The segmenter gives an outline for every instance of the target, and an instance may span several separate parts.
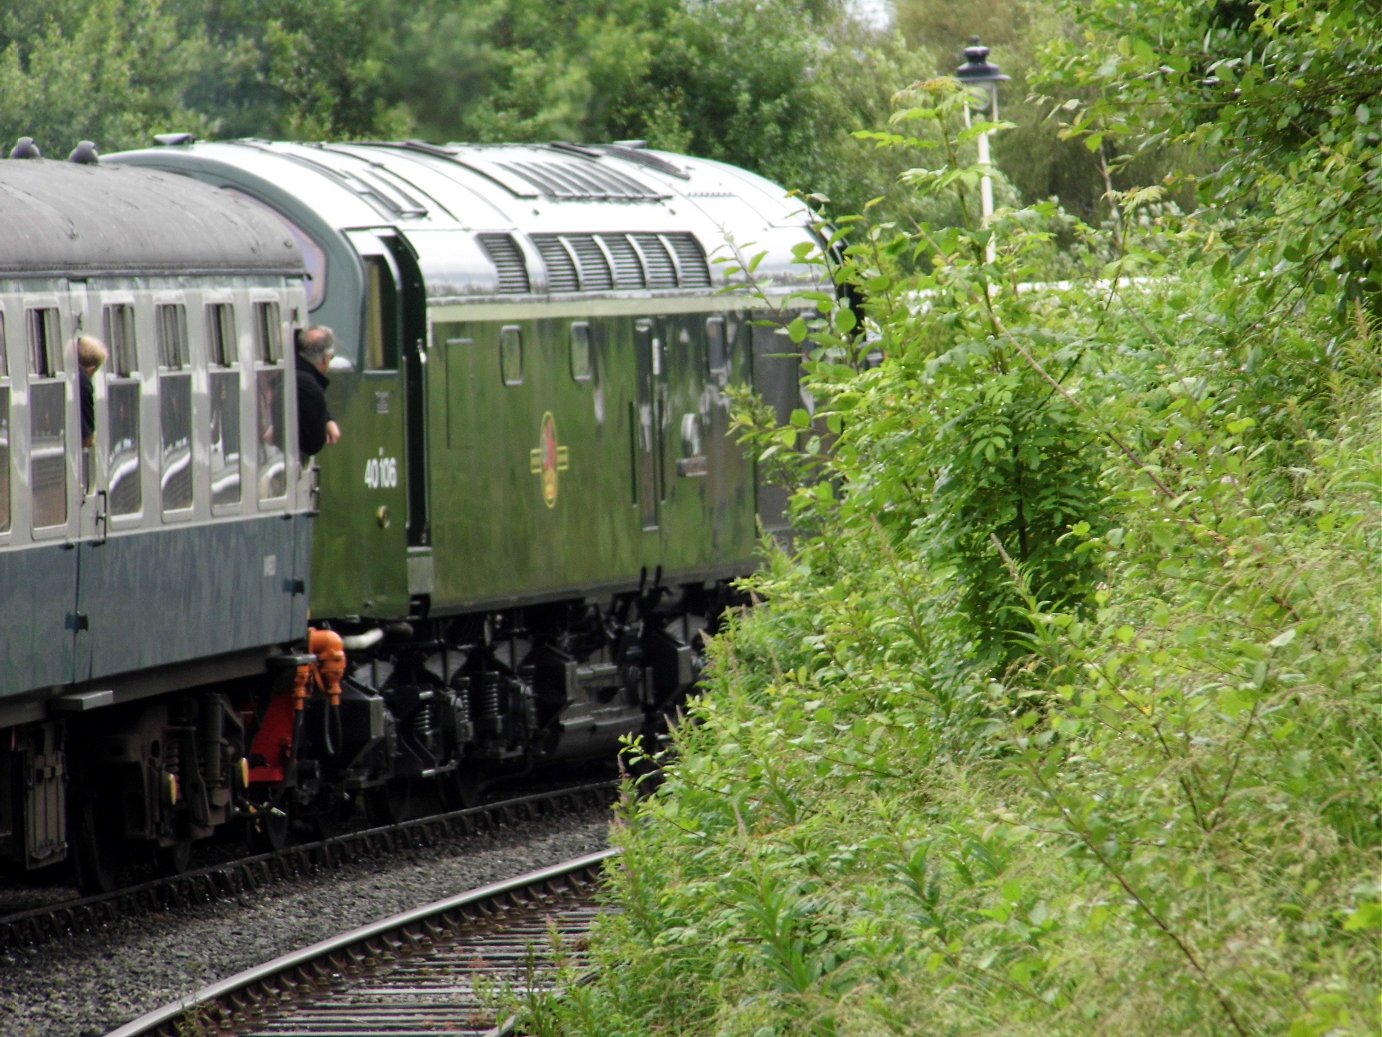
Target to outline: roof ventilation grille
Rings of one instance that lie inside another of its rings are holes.
[[[496,268],[499,276],[499,289],[500,293],[523,294],[530,292],[530,283],[525,261],[522,253],[512,236],[507,234],[480,234],[479,240],[482,247]]]
[[[646,286],[642,263],[627,236],[622,234],[602,234],[599,238],[611,258],[616,286],[620,288],[642,288]]]
[[[671,255],[660,236],[653,234],[635,234],[631,236],[643,260],[649,288],[668,288],[677,287],[677,274],[675,265]]]
[[[709,268],[705,254],[695,236],[689,233],[665,234],[664,239],[671,249],[675,257],[678,269],[678,284],[682,287],[709,287],[711,282]]]
[[[533,236],[533,240],[547,267],[549,290],[553,292],[573,292],[579,290],[580,285],[575,262],[559,235],[544,234]]]
[[[496,164],[499,169],[528,183],[549,199],[608,201],[655,201],[665,196],[630,176],[597,162],[572,160],[504,162]]]

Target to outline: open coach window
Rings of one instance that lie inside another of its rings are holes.
[[[256,390],[258,499],[262,502],[284,498],[287,492],[287,479],[285,445],[284,376],[281,312],[277,301],[263,301],[254,303],[255,386]]]
[[[241,497],[240,448],[240,380],[234,307],[226,301],[208,304],[206,315],[209,370],[208,385],[210,400],[210,454],[213,509],[239,504]]]
[[[140,383],[138,368],[135,314],[132,304],[116,303],[105,307],[103,313],[103,331],[110,353],[105,378],[110,433],[107,447],[107,475],[109,506],[112,516],[138,514],[142,507],[140,431]]]

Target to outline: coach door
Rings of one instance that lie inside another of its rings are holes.
[[[0,552],[0,624],[11,617],[7,609],[25,608],[20,625],[35,631],[34,643],[11,643],[12,638],[0,638],[0,687],[24,688],[71,681],[74,670],[73,649],[76,623],[77,552],[70,550],[74,508],[69,438],[75,433],[76,413],[69,408],[69,382],[75,388],[74,362],[65,349],[71,338],[59,295],[27,294],[0,314],[0,365],[0,401],[6,412],[0,423],[8,465],[3,542],[25,548]],[[13,589],[24,588],[22,598]]]

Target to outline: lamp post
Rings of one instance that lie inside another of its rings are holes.
[[[956,71],[956,77],[967,90],[984,96],[983,103],[974,108],[990,121],[996,122],[998,118],[997,88],[1000,82],[1008,81],[1012,78],[1002,73],[997,65],[987,61],[991,49],[981,44],[978,36],[973,36],[964,52],[966,60]],[[981,169],[981,225],[987,227],[993,213],[993,196],[990,166],[989,131],[979,134],[977,143],[978,159]],[[986,260],[990,263],[994,262],[997,250],[991,236],[986,246]],[[965,107],[965,121],[967,128],[971,123],[971,108],[976,106],[967,103]]]

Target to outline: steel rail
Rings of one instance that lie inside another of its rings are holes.
[[[73,934],[98,929],[122,918],[182,908],[230,898],[302,876],[426,847],[443,845],[519,821],[534,820],[564,810],[593,805],[600,799],[611,804],[617,794],[618,782],[608,781],[547,791],[386,826],[339,834],[322,840],[289,846],[282,850],[215,864],[103,894],[61,902],[0,916],[0,951],[16,946],[35,946]]]
[[[426,967],[431,977],[449,968],[474,973],[477,953],[467,942],[447,959],[443,945],[462,941],[458,933],[480,925],[482,936],[515,921],[509,915],[561,908],[566,901],[572,911],[592,902],[603,864],[619,853],[612,848],[470,891],[372,923],[283,956],[213,984],[109,1031],[104,1037],[179,1037],[188,1033],[249,1034],[296,1033],[389,1034],[387,1027],[360,1005],[372,992],[357,996],[360,974],[442,947]],[[414,1035],[471,1033],[499,1036],[513,1031],[513,1019],[475,1029],[474,1005],[450,1001],[444,1004],[395,1005],[391,1013],[404,1028],[391,1031]],[[286,1021],[286,1029],[275,1030],[268,1017],[292,1011],[286,1003],[318,997],[325,990],[354,1001],[334,1007],[314,1002],[315,1022],[309,1026]],[[511,976],[526,963],[512,940],[483,964],[493,964]],[[543,939],[547,929],[528,918],[526,928],[518,924],[519,935]],[[445,1016],[429,1023],[425,1016],[427,1009]],[[469,1026],[457,1028],[457,1014],[470,1013],[461,1021]],[[364,976],[377,987],[384,984],[377,976]],[[405,988],[405,996],[419,993],[414,986]],[[585,909],[585,928],[594,909]]]

